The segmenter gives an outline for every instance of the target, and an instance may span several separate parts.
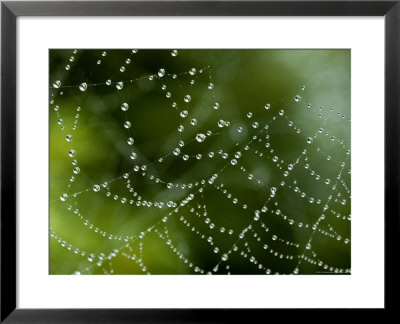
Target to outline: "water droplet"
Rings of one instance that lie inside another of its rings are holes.
[[[61,81],[60,80],[56,80],[53,84],[53,87],[56,88],[60,88],[61,84]]]
[[[177,50],[173,50],[171,53],[172,56],[175,57],[178,55],[178,51]]]
[[[100,190],[100,186],[97,184],[96,183],[93,187],[93,191],[95,192],[99,192]]]
[[[306,244],[306,249],[309,250],[311,249],[311,244],[309,243]]]
[[[178,156],[181,152],[179,148],[175,148],[173,151],[173,154],[176,156]]]
[[[236,159],[232,159],[231,161],[231,165],[236,165],[237,164],[237,160]]]
[[[212,90],[214,88],[214,84],[213,83],[209,83],[208,88],[210,90]]]
[[[307,143],[310,144],[314,141],[313,140],[312,137],[308,137],[307,139]]]
[[[81,83],[79,86],[79,90],[83,92],[87,90],[87,84],[85,83]]]
[[[283,109],[279,111],[279,115],[282,116],[284,115],[284,110]]]
[[[253,113],[252,112],[248,112],[247,114],[247,118],[251,118],[253,115]]]
[[[239,126],[237,129],[237,130],[240,134],[243,130],[243,127]]]
[[[264,107],[266,110],[269,110],[271,106],[268,102]]]
[[[61,195],[60,198],[61,201],[65,202],[68,197],[69,196],[65,193]]]
[[[78,167],[74,167],[73,170],[74,175],[75,174],[79,174],[80,172],[80,168]]]
[[[134,152],[133,151],[130,155],[130,157],[133,161],[134,160],[137,158],[137,154]]]
[[[122,111],[127,111],[129,109],[129,105],[126,103],[122,103],[121,108]]]
[[[215,252],[213,253],[218,253],[219,252],[219,248],[217,247],[215,247],[213,251]]]
[[[134,143],[134,139],[131,137],[129,137],[127,141],[128,145],[133,145]]]
[[[122,90],[124,86],[123,81],[122,83],[121,81],[117,83],[116,86],[117,90]]]
[[[101,64],[101,60],[97,60],[97,64],[100,65]]]
[[[181,124],[178,128],[178,132],[183,132],[184,130],[184,126],[182,125]]]
[[[223,254],[221,257],[222,261],[227,261],[228,259],[228,255],[227,254]]]
[[[218,110],[220,108],[220,104],[217,102],[213,104],[215,105],[212,107],[216,110]]]
[[[65,70],[68,70],[66,71],[70,70],[70,66],[68,63],[65,67]]]
[[[111,85],[112,81],[109,79],[107,80],[106,81],[106,85],[109,85],[107,86]]]
[[[296,95],[294,98],[295,101],[298,102],[301,100],[301,96],[300,95]]]
[[[124,124],[124,126],[127,130],[128,129],[131,127],[131,122],[130,121],[126,121]]]
[[[259,123],[258,122],[254,122],[252,125],[253,128],[258,128],[259,127]]]
[[[93,262],[95,258],[95,255],[92,253],[88,255],[88,260],[89,262]]]
[[[195,68],[191,68],[189,71],[189,74],[193,76],[194,75],[196,74],[196,69]]]
[[[197,123],[197,119],[193,118],[192,120],[191,118],[191,125],[195,126]]]
[[[196,139],[198,142],[202,142],[206,139],[206,135],[202,134],[204,133],[200,133],[196,135]]]
[[[186,110],[184,110],[180,112],[180,116],[183,118],[187,117],[188,113],[188,111]]]
[[[72,135],[68,134],[67,136],[66,134],[66,140],[67,142],[71,142],[72,140]]]
[[[273,239],[274,241],[277,240],[277,236],[275,235],[273,235],[272,237],[272,241]]]
[[[165,69],[161,68],[162,69],[159,69],[158,73],[157,73],[160,78],[162,78],[165,74]]]
[[[188,103],[191,101],[191,96],[190,95],[186,95],[184,98],[184,101]]]
[[[75,156],[76,152],[74,149],[71,149],[68,153],[69,157],[71,157],[71,158]]]
[[[221,120],[218,121],[218,127],[222,128],[223,126],[224,128],[225,122],[225,121],[221,119]]]

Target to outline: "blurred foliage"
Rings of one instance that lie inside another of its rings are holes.
[[[350,157],[346,152],[350,147],[350,50],[190,50],[178,49],[178,55],[173,57],[170,50],[106,50],[106,57],[101,50],[50,50],[50,227],[61,239],[50,238],[50,274],[90,273],[139,274],[144,273],[138,264],[124,256],[123,252],[140,257],[138,238],[126,248],[124,236],[136,236],[155,225],[163,234],[164,224],[160,220],[174,209],[129,205],[129,199],[137,199],[127,189],[122,175],[127,171],[133,188],[145,201],[180,201],[199,188],[169,188],[132,170],[135,165],[147,165],[147,174],[175,184],[194,183],[217,173],[216,185],[223,184],[233,195],[230,199],[212,185],[207,185],[201,195],[197,193],[190,206],[182,207],[165,222],[172,243],[190,262],[184,263],[152,229],[143,239],[142,261],[148,271],[155,274],[179,274],[192,273],[195,266],[210,272],[221,260],[221,255],[236,243],[239,250],[230,254],[228,262],[222,262],[216,273],[249,274],[266,273],[248,259],[252,256],[273,273],[292,273],[302,255],[339,269],[350,269],[350,245],[343,242],[345,238],[350,238],[350,221],[341,218],[350,216],[350,195],[340,183],[333,189],[343,161],[347,161],[340,178],[350,190]],[[254,210],[260,210],[270,194],[270,187],[278,187],[277,196],[267,202],[268,213],[261,213],[260,221],[253,221]],[[188,210],[204,204],[214,229]],[[317,264],[302,259],[300,273],[313,274],[325,270]],[[85,219],[101,231],[121,236],[122,240],[107,239],[84,224]],[[269,140],[263,132],[258,139],[252,142],[248,151],[242,149],[270,121]],[[319,222],[319,228],[334,235],[334,239],[310,228],[324,212],[326,219]],[[108,182],[112,196],[106,197],[106,188],[94,193],[93,185]],[[193,140],[197,133],[205,133],[210,129],[214,133],[201,143]],[[171,155],[180,138],[186,142],[179,157]],[[73,183],[69,180],[73,173],[73,158],[81,170]],[[237,166],[231,166],[229,162],[238,150],[243,153]],[[238,240],[239,233],[252,222],[253,231],[248,231],[243,240]],[[289,163],[293,163],[301,157],[287,178],[283,174]],[[214,253],[207,239],[210,235],[220,252]],[[230,126],[219,128],[216,123],[221,119],[230,122]],[[297,186],[308,195],[304,199],[292,189]],[[125,114],[119,109],[124,101],[131,107]],[[116,250],[111,260],[98,260],[101,252],[107,257]],[[128,132],[135,140],[133,147],[127,145]],[[126,118],[133,123],[129,131],[123,127]],[[124,81],[124,88],[118,91],[114,84],[119,81]],[[84,93],[77,87],[84,82],[89,85]],[[156,77],[160,68],[167,70],[163,78]],[[318,134],[312,144],[307,144],[306,138]],[[228,160],[220,157],[219,149],[229,154]],[[186,109],[190,114],[185,118],[180,117],[179,112]],[[137,160],[129,159],[132,148],[137,154]],[[270,158],[279,156],[281,169]],[[71,148],[77,151],[75,158],[67,156]],[[304,249],[312,235],[312,250]],[[61,80],[61,88],[51,87],[56,80]],[[293,260],[280,258],[280,254],[294,256]],[[282,214],[297,222],[291,226]],[[180,220],[181,215],[191,223],[189,227]],[[196,127],[189,124],[192,117],[197,119]],[[183,99],[188,93],[192,99],[188,104]],[[69,195],[64,203],[59,197],[65,193]],[[96,260],[88,261],[89,253],[94,253]],[[181,135],[177,130],[181,123],[185,130]],[[191,156],[188,162],[182,159],[183,153]],[[204,238],[192,231],[192,227],[204,234]],[[65,141],[67,134],[72,134],[72,142]],[[121,204],[121,197],[128,197],[128,203]],[[72,130],[77,112],[77,130]],[[220,110],[212,109],[215,102],[220,104]],[[186,72],[196,67],[195,76]],[[200,161],[192,156],[198,153],[202,154]],[[170,154],[161,164],[158,158]],[[210,151],[216,152],[214,158],[207,157]],[[214,83],[214,90],[207,89],[210,82]],[[299,103],[294,100],[295,94],[301,96]],[[256,120],[259,124],[258,129],[251,126]],[[231,203],[234,196],[239,200],[237,204]],[[248,172],[254,176],[254,180],[248,180]],[[287,242],[299,243],[299,249]],[[268,111],[264,107],[266,103],[272,104]],[[308,202],[310,196],[316,199],[312,204]],[[329,210],[322,209],[329,200]],[[272,240],[274,234],[283,240]],[[177,102],[177,110],[172,107],[172,102]],[[332,180],[328,186],[323,182],[327,179]],[[112,85],[104,84],[110,78]],[[279,252],[276,257],[270,250]],[[174,80],[170,74],[178,74]],[[63,129],[58,123],[61,117]],[[278,114],[283,108],[284,116]]]

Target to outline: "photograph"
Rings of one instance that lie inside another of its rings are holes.
[[[49,130],[49,275],[351,275],[351,49],[270,49],[266,48],[198,49],[107,48],[101,49],[50,49],[49,58],[48,96]]]

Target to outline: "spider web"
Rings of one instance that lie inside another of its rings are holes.
[[[330,102],[313,102],[313,86],[290,80],[288,89],[273,89],[249,99],[244,86],[243,93],[234,93],[229,87],[236,78],[251,86],[260,80],[254,70],[248,75],[236,74],[229,58],[239,50],[222,51],[223,55],[211,55],[214,51],[178,50],[50,50],[50,273],[102,274],[287,274],[350,273],[350,202],[350,112],[349,101],[333,107]],[[205,65],[197,56],[212,60]],[[256,58],[263,50],[253,51]]]

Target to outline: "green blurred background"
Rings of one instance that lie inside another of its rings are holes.
[[[51,274],[144,274],[191,274],[196,265],[206,273],[221,263],[214,273],[251,274],[265,274],[265,268],[280,274],[292,273],[303,251],[310,261],[302,260],[299,274],[314,274],[325,270],[323,265],[339,269],[350,269],[350,236],[350,140],[350,50],[192,50],[178,49],[178,55],[173,57],[170,50],[120,50],[53,50],[49,52],[50,76],[50,228],[57,236],[50,238],[49,264]],[[217,173],[216,185],[223,184],[233,195],[230,199],[212,185],[207,185],[202,195],[196,194],[191,206],[182,207],[164,224],[159,221],[175,208],[170,207],[156,208],[121,203],[121,198],[136,199],[126,187],[122,175],[128,171],[131,187],[146,201],[178,202],[199,188],[169,188],[132,170],[135,165],[148,165],[146,172],[172,184],[193,183]],[[162,234],[166,224],[173,246],[191,261],[184,263],[153,229],[141,240],[137,239],[126,248],[124,238],[138,235],[155,224]],[[277,195],[267,203],[268,209],[239,242],[238,237],[242,229],[253,221],[254,210],[260,210],[270,194],[270,186],[279,188]],[[322,213],[330,194],[331,198],[325,219],[318,227],[333,237],[317,231],[314,235],[311,250],[304,249],[313,231],[297,224],[314,224]],[[197,203],[206,205],[208,215],[215,228],[189,211]],[[156,161],[177,147],[180,138],[186,143],[179,158],[167,157],[161,164]],[[270,121],[267,140],[264,132],[246,151],[242,148]],[[286,178],[283,174],[289,163],[294,163],[305,148],[307,152]],[[136,140],[133,146],[127,145],[128,131],[122,126],[127,118],[133,123],[128,133]],[[214,134],[201,143],[192,140],[197,134],[212,130]],[[236,243],[239,251],[230,254],[227,262],[221,262],[221,255]],[[92,191],[93,185],[108,182],[111,194],[109,198],[104,187],[98,192]],[[238,165],[232,167],[229,162],[237,150],[243,152]],[[123,254],[140,256],[146,270]],[[81,171],[70,183],[75,158]],[[342,164],[346,161],[340,183],[333,189]],[[207,239],[210,235],[220,251],[215,254]],[[221,119],[230,122],[230,126],[219,128],[216,123]],[[292,189],[297,186],[308,195],[304,199]],[[117,239],[101,236],[100,230],[117,235]],[[264,266],[263,270],[248,259],[252,256]],[[249,180],[246,172],[261,180],[262,184]],[[86,91],[80,91],[78,86],[85,81],[89,85]],[[130,105],[126,114],[120,108],[123,101]],[[161,67],[167,72],[161,79],[156,75]],[[281,169],[270,158],[275,155],[279,157]],[[117,90],[114,83],[124,81],[123,90]],[[230,155],[224,160],[218,153],[221,149]],[[311,144],[307,144],[306,138],[318,134]],[[278,208],[294,225],[275,212]],[[71,148],[77,152],[74,158],[67,156]],[[61,88],[51,86],[56,80],[61,80]],[[180,220],[181,215],[191,223],[189,227]],[[129,158],[132,150],[138,154],[134,161]],[[179,115],[182,110],[189,111],[185,119]],[[176,130],[182,124],[186,130],[181,134]],[[188,104],[183,99],[188,93],[192,99]],[[65,193],[69,194],[65,202],[58,198]],[[191,118],[197,118],[197,126],[190,125]],[[212,108],[216,101],[221,105],[218,111]],[[204,234],[204,238],[192,231],[192,227]],[[194,76],[187,73],[191,68],[197,68]],[[72,135],[72,142],[65,141],[67,133]],[[191,155],[189,162],[182,159],[184,154]],[[279,254],[295,256],[291,261]],[[203,157],[198,161],[193,155],[201,153]],[[255,120],[261,125],[257,128],[251,127]],[[216,153],[213,159],[206,155],[211,151]],[[302,100],[295,102],[294,96],[299,94]],[[90,253],[94,253],[94,260],[87,260]],[[239,200],[237,204],[231,203],[234,196]],[[268,102],[272,106],[268,111],[264,107]],[[207,89],[210,82],[214,84],[213,90]],[[269,228],[268,232],[261,226],[262,222]],[[217,172],[228,163],[228,168]],[[113,83],[109,85],[104,83],[110,79]],[[178,109],[171,107],[175,101]],[[285,116],[278,113],[282,108]]]

